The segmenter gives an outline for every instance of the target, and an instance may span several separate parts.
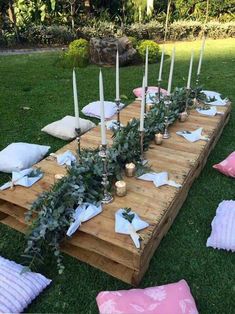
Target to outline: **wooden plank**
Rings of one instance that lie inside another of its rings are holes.
[[[196,111],[192,111],[187,122],[183,123],[177,122],[170,128],[171,138],[164,141],[162,146],[151,144],[146,156],[154,171],[168,171],[171,179],[183,185],[181,189],[166,186],[156,189],[152,183],[132,178],[125,178],[129,193],[124,197],[115,197],[114,202],[103,207],[103,212],[93,219],[83,224],[71,239],[66,241],[63,245],[63,251],[126,282],[136,285],[141,279],[147,269],[150,260],[161,240],[172,224],[187,195],[192,183],[200,173],[207,160],[208,155],[215,145],[229,117],[231,105],[219,108],[220,111],[224,111],[224,116],[207,117],[199,115]],[[24,219],[24,212],[38,196],[43,191],[48,190],[53,183],[55,174],[66,172],[65,168],[58,166],[55,161],[47,157],[37,165],[45,172],[44,178],[29,189],[21,187],[16,187],[12,190],[0,191],[0,199],[5,200],[0,202],[0,217],[2,223],[22,232],[25,232],[26,227]],[[150,223],[150,227],[140,232],[142,238],[141,247],[138,251],[129,236],[117,234],[114,230],[114,216],[117,208],[130,207],[134,210],[144,219]],[[184,129],[193,130],[199,127],[203,127],[205,134],[210,136],[210,142],[200,141],[191,144],[183,138],[175,134],[176,131]],[[98,126],[82,136],[82,147],[97,147],[100,141],[100,131]],[[128,122],[131,117],[139,117],[139,103],[135,102],[121,112],[122,123]],[[59,149],[58,154],[68,150],[76,151],[76,140]],[[110,144],[112,132],[107,132]]]

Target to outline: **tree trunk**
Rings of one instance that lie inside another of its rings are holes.
[[[8,14],[9,18],[12,23],[13,24],[16,37],[16,38],[18,42],[20,41],[19,38],[19,34],[17,25],[16,21],[16,17],[14,9],[14,2],[13,0],[9,0],[8,4],[9,6],[8,10]]]
[[[152,0],[147,0],[147,16],[151,16],[153,12],[154,5],[154,1]]]
[[[70,1],[70,5],[71,17],[71,26],[73,30],[75,25],[74,19],[75,13],[75,5],[76,1]]]
[[[164,43],[165,42],[167,38],[168,26],[169,17],[171,2],[171,0],[168,0],[167,12],[165,26]]]

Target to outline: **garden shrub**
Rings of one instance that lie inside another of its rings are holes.
[[[89,61],[89,42],[85,39],[81,39],[83,38],[75,40],[69,44],[69,48],[67,53],[65,54],[65,58],[68,64],[72,64],[71,65],[77,67],[83,67],[88,65]]]
[[[125,31],[125,32],[128,36],[132,36],[138,39],[138,40],[147,39],[154,39],[159,40],[163,38],[164,36],[164,25],[156,21],[152,21],[150,22],[145,24],[141,23],[134,23],[128,26],[126,26]]]
[[[49,44],[60,45],[67,44],[73,40],[75,39],[75,35],[68,27],[64,26],[51,25],[51,26],[36,25],[32,25],[32,26],[20,31],[20,36],[23,42],[25,42],[33,44]]]
[[[204,24],[198,21],[176,21],[169,25],[167,39],[170,40],[190,40],[195,39],[201,37],[203,32]],[[147,39],[151,39],[159,41],[164,39],[164,24],[154,20],[144,24],[140,23],[134,23],[131,25],[125,27],[125,34],[128,36],[132,36],[140,40]],[[208,38],[218,39],[221,38],[235,37],[235,22],[222,23],[215,21],[211,21],[206,24],[205,28]]]
[[[135,38],[137,41],[150,39],[156,41],[162,41],[164,38],[164,23],[161,23],[156,20],[153,20],[147,23],[134,23],[130,25],[125,25],[120,28],[118,25],[112,22],[102,21],[89,22],[88,26],[82,26],[77,30],[77,34],[66,26],[59,25],[44,26],[46,25],[33,25],[19,29],[20,40],[22,44],[39,45],[63,45],[68,43],[77,38],[85,38],[88,40],[93,37],[103,38],[106,37],[120,37],[124,35]],[[198,21],[190,21],[181,20],[169,24],[167,40],[191,40],[201,38],[204,30],[204,24]],[[205,29],[208,38],[218,39],[221,38],[235,37],[235,22],[231,21],[226,23],[222,23],[217,21],[210,21],[205,25]],[[2,35],[0,41],[0,46],[9,46],[13,47],[16,43],[16,37],[14,32],[12,29],[2,31]]]
[[[160,51],[159,45],[155,42],[151,40],[142,40],[138,46],[137,45],[137,50],[140,56],[143,61],[145,60],[146,48],[148,47],[149,54],[148,59],[149,59],[149,63],[153,63],[156,62],[156,61],[159,56],[159,49]]]
[[[200,33],[202,30],[202,25],[200,22],[194,21],[178,21],[169,25],[168,34],[168,39],[173,40],[183,40],[187,39],[192,40],[195,38],[199,37]]]
[[[138,42],[137,38],[133,37],[134,36],[129,36],[128,38],[131,43],[134,49],[135,48],[136,48],[138,44]]]

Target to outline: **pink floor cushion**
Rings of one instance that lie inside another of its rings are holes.
[[[235,178],[235,152],[233,152],[224,160],[218,164],[217,164],[212,167],[216,169],[227,176],[229,176]]]
[[[135,88],[133,91],[134,95],[139,98],[143,97],[142,96],[142,87],[138,87],[140,88]],[[153,86],[149,86],[147,92],[150,93],[157,93],[158,91],[158,87]],[[161,92],[164,96],[165,94],[166,96],[167,92],[166,90],[161,88]]]
[[[142,289],[136,289],[115,291],[100,292],[96,298],[100,313],[101,314],[138,314],[142,313],[147,314],[198,314],[195,302],[191,294],[190,289],[185,280],[178,281],[180,282],[165,285]]]
[[[219,249],[231,250],[233,253],[235,250],[235,201],[229,200],[231,201],[222,201],[219,205],[216,211],[216,215],[213,220],[211,226],[212,224],[212,231],[210,236],[207,241],[207,247],[211,247]]]
[[[21,313],[42,291],[44,289],[49,285],[51,281],[42,275],[38,273],[28,272],[21,274],[23,266],[19,265],[0,256],[0,313]]]

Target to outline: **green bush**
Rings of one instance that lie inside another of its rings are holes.
[[[155,42],[151,40],[144,40],[140,42],[140,43],[137,47],[137,49],[138,53],[143,61],[145,60],[146,48],[148,47],[149,54],[148,59],[149,59],[149,63],[155,63],[157,59],[159,56],[159,49],[160,51],[159,45]]]
[[[102,38],[109,37],[115,37],[115,36],[119,37],[123,35],[123,31],[118,25],[113,22],[94,20],[92,24],[90,21],[89,25],[84,26],[80,28],[76,31],[84,36],[81,36],[89,40],[94,37]]]
[[[50,25],[52,26],[34,25],[30,26],[32,27],[27,27],[24,31],[23,28],[20,32],[20,36],[21,40],[23,43],[27,43],[39,45],[46,44],[60,45],[67,44],[73,40],[75,39],[75,35],[68,27],[64,26]]]
[[[198,21],[187,21],[183,20],[181,21],[174,22],[171,24],[169,24],[167,40],[192,40],[201,37],[204,29],[204,24]],[[159,41],[164,39],[164,24],[154,20],[144,24],[140,23],[134,23],[131,25],[125,27],[125,35],[137,38],[137,40],[150,39],[154,40]],[[205,26],[205,30],[207,34],[208,38],[218,39],[221,38],[235,37],[235,22],[221,23],[217,21],[209,21]]]
[[[52,26],[38,25],[32,25],[24,29],[19,30],[20,43],[28,45],[28,44],[37,46],[50,44],[53,45],[62,45],[67,44],[76,38],[85,38],[88,40],[92,37],[119,37],[125,35],[130,37],[134,37],[134,46],[136,41],[151,39],[158,42],[164,40],[164,24],[156,20],[153,20],[147,23],[134,23],[130,25],[125,25],[121,28],[116,24],[112,22],[101,21],[91,22],[86,26],[77,29],[77,34],[66,26],[50,25]],[[191,40],[201,38],[203,33],[204,24],[199,21],[190,21],[181,20],[169,24],[167,40]],[[217,21],[210,21],[205,25],[205,29],[208,38],[218,39],[222,38],[235,37],[235,22],[231,21],[226,23],[222,23]],[[3,46],[13,47],[20,44],[16,42],[16,36],[13,29],[2,31],[0,41],[0,45]]]
[[[138,44],[138,42],[137,38],[133,37],[134,36],[129,36],[128,38],[131,43],[134,49],[135,48],[136,48]]]
[[[161,40],[164,36],[164,26],[163,24],[158,22],[159,21],[151,21],[151,22],[143,24],[144,23],[134,23],[130,25],[125,27],[125,31],[126,35],[135,37],[136,38],[139,40],[148,39]]]
[[[77,67],[83,67],[88,65],[89,61],[89,43],[87,40],[83,39],[77,39],[70,43],[69,46],[68,52],[65,54],[65,58],[68,64],[72,64],[70,65]]]

